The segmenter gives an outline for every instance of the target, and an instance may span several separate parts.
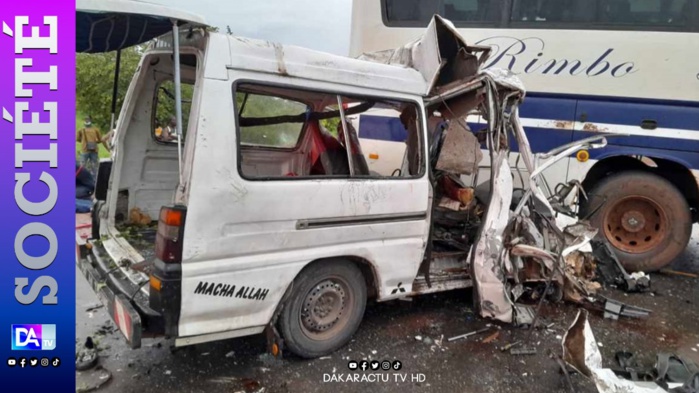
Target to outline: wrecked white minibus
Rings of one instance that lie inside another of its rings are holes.
[[[543,155],[532,155],[516,113],[525,93],[517,78],[502,71],[479,71],[490,49],[468,45],[448,22],[436,16],[421,39],[398,50],[352,59],[300,48],[208,32],[200,21],[166,10],[108,7],[125,1],[78,2],[78,11],[91,26],[77,30],[89,33],[90,48],[139,36],[127,27],[152,31],[174,27],[174,33],[161,36],[146,50],[127,93],[115,133],[113,162],[103,162],[99,169],[92,239],[78,248],[77,263],[132,348],[140,348],[142,337],[167,336],[182,346],[266,332],[271,350],[276,356],[283,347],[302,357],[320,357],[346,344],[360,324],[368,298],[380,301],[473,286],[480,314],[507,322],[532,323],[532,308],[519,305],[516,300],[531,290],[576,301],[592,292],[568,260],[589,260],[594,230],[554,211],[573,202],[579,189],[572,183],[547,200],[536,184],[542,169],[580,149],[605,146],[603,134]],[[395,170],[390,177],[369,170],[350,117],[373,110],[393,116],[393,127],[407,134],[405,155],[394,163]],[[492,174],[486,188],[473,189],[460,176],[475,172],[482,157],[481,146],[489,148]],[[508,165],[507,155],[516,142],[527,176]],[[488,122],[484,130],[469,130],[462,118],[477,112]],[[156,133],[157,126],[169,123],[178,131]],[[513,178],[519,178],[523,188],[514,189]],[[98,22],[112,18],[111,28]]]

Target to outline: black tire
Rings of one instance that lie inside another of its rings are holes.
[[[668,264],[686,248],[691,234],[692,219],[688,204],[682,193],[671,183],[658,175],[642,171],[626,171],[606,177],[589,192],[589,200],[583,208],[583,217],[594,211],[590,219],[591,224],[599,229],[598,237],[607,239],[624,268],[631,272],[639,271],[648,272],[659,270]]]
[[[279,328],[289,350],[300,357],[314,358],[326,355],[345,345],[357,330],[364,314],[367,296],[366,285],[363,275],[357,266],[347,260],[329,260],[315,263],[303,269],[293,282],[291,293],[285,304],[279,319]]]

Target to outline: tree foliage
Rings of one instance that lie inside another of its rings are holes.
[[[93,54],[76,54],[76,105],[79,112],[92,117],[93,124],[105,131],[110,127],[112,95],[117,52],[113,52]],[[116,116],[118,116],[125,94],[141,58],[141,48],[137,47],[122,50],[116,110]]]

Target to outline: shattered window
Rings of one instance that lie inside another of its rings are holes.
[[[370,97],[354,96],[274,86],[246,84],[237,85],[234,93],[237,118],[241,174],[247,178],[293,178],[313,176],[337,177],[410,178],[421,176],[425,173],[425,162],[422,152],[423,140],[420,108],[416,103]]]
[[[586,0],[514,0],[511,18],[512,22],[531,22],[539,24],[579,24],[584,23],[638,30],[644,30],[644,26],[650,27],[689,28],[690,8],[691,4],[689,0],[598,0],[594,1]]]
[[[239,109],[241,117],[248,118],[268,118],[272,117],[297,115],[305,112],[307,108],[305,104],[274,96],[237,92],[236,97],[236,103]],[[280,122],[273,124],[264,124],[245,127],[241,127],[240,140],[242,144],[272,147],[289,148],[296,146],[303,127],[303,123]]]

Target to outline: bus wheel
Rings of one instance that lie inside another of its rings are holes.
[[[598,236],[603,237],[612,245],[616,255],[624,267],[629,271],[641,271],[648,272],[658,270],[667,265],[685,249],[690,238],[692,221],[689,207],[685,198],[673,184],[659,176],[641,171],[626,171],[605,178],[589,192],[590,199],[586,210],[594,213],[590,219],[593,226],[599,228]]]
[[[345,260],[331,260],[315,263],[305,268],[292,283],[292,290],[279,319],[280,329],[286,345],[296,355],[306,358],[313,358],[329,354],[347,343],[358,328],[363,316],[366,304],[367,293],[365,280],[359,268],[352,263]]]

